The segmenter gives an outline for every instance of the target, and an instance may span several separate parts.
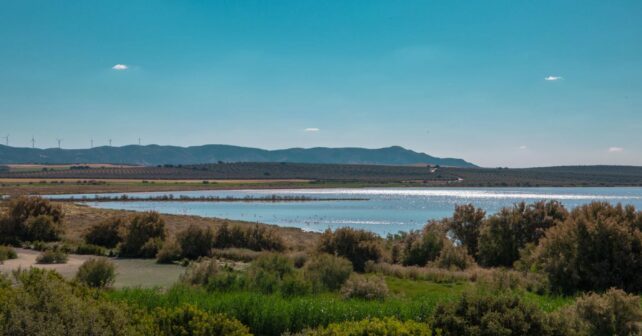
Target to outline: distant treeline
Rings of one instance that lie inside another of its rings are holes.
[[[132,197],[127,195],[113,196],[106,196],[96,195],[93,197],[70,197],[53,199],[54,201],[65,202],[155,202],[169,201],[194,202],[294,202],[317,201],[364,201],[369,199],[363,198],[315,198],[301,195],[289,196],[272,195],[259,197],[253,196],[238,197],[228,196],[223,197],[217,196],[199,196],[195,197],[191,196],[181,195],[177,197],[171,194],[165,194],[167,195],[140,197]]]

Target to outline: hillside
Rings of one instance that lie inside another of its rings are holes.
[[[0,145],[0,164],[18,164],[31,163],[64,164],[99,163],[145,165],[184,164],[208,164],[220,162],[282,162],[324,164],[354,164],[399,165],[424,164],[458,167],[475,167],[475,165],[461,159],[435,157],[396,146],[377,149],[355,148],[327,148],[323,147],[309,148],[294,148],[278,150],[271,150],[225,145],[209,145],[186,147],[150,145],[143,146],[133,145],[118,147],[105,146],[88,149],[65,149],[51,148],[47,149],[10,147]]]

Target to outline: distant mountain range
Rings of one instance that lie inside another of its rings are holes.
[[[201,164],[223,162],[281,162],[351,164],[403,165],[426,164],[456,167],[476,167],[472,163],[456,158],[440,158],[417,152],[396,146],[377,149],[355,148],[327,148],[323,147],[309,148],[294,148],[278,150],[266,150],[262,149],[227,145],[209,145],[186,147],[151,145],[142,146],[132,145],[117,147],[104,146],[87,149],[65,149],[51,148],[47,149],[11,147],[0,145],[0,164],[21,164],[32,163],[65,164],[97,163],[142,165],[181,164]]]

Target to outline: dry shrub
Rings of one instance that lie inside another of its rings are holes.
[[[182,253],[181,246],[174,239],[170,239],[163,243],[162,248],[158,252],[156,256],[157,263],[164,264],[168,264],[181,259]]]
[[[122,240],[126,225],[125,221],[119,217],[112,218],[109,218],[91,227],[84,236],[86,243],[101,246],[108,248],[115,248]]]
[[[64,215],[60,206],[52,204],[49,200],[44,199],[40,197],[32,197],[23,196],[12,199],[9,203],[7,215],[0,219],[0,242],[12,244],[16,244],[22,241],[33,241],[37,240],[46,241],[52,241],[59,240],[64,231],[63,220]]]
[[[211,279],[219,273],[219,267],[217,261],[214,259],[204,258],[196,262],[191,262],[186,271],[180,276],[180,281],[192,285],[207,285]]]
[[[565,326],[580,335],[600,336],[601,335],[638,335],[642,334],[642,311],[640,307],[640,298],[634,295],[628,294],[621,290],[617,289],[610,289],[603,294],[589,293],[578,298],[573,305],[566,307],[555,313],[555,317]]]
[[[388,287],[383,277],[381,276],[353,274],[345,283],[341,288],[341,293],[344,298],[356,298],[368,300],[384,300],[388,294]]]
[[[229,225],[225,223],[218,228],[214,234],[212,245],[215,248],[225,249],[226,248],[245,248],[257,251],[285,251],[286,245],[282,238],[274,229],[259,225],[246,226],[234,225]]]
[[[17,254],[13,248],[8,246],[4,246],[0,245],[0,263],[1,265],[3,261],[10,259],[15,259],[17,258]]]
[[[339,228],[333,232],[327,229],[322,235],[318,247],[318,251],[324,253],[332,254],[343,257],[351,261],[355,270],[359,272],[363,272],[367,261],[378,261],[382,259],[384,254],[383,249],[382,239],[374,233],[368,231],[349,228]]]
[[[250,262],[269,252],[260,251],[256,251],[248,249],[240,248],[234,248],[218,249],[214,248],[216,249],[211,249],[210,253],[211,257],[216,258],[225,259],[235,261],[246,262]]]
[[[50,249],[41,253],[36,259],[36,263],[41,264],[63,264],[67,263],[68,259],[68,254],[58,249]]]
[[[213,243],[213,234],[210,228],[202,228],[195,225],[191,225],[176,235],[176,239],[180,246],[183,258],[194,259],[201,257],[208,256]]]
[[[367,273],[375,273],[404,279],[421,280],[430,281],[440,283],[450,283],[457,282],[474,281],[479,277],[478,272],[488,272],[477,268],[464,271],[453,271],[440,268],[428,267],[406,266],[384,263],[368,263],[365,269]]]
[[[445,269],[452,269],[465,270],[475,265],[474,259],[469,255],[466,248],[462,246],[454,246],[451,244],[446,244],[441,251],[435,262],[437,267]]]

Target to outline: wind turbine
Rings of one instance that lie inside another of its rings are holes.
[[[32,147],[33,148],[35,148],[35,138],[33,135],[31,139]]]
[[[58,144],[58,148],[61,149],[61,143],[63,139],[57,138],[59,139],[56,139]]]
[[[1,137],[5,139],[5,145],[8,146],[9,146],[9,135],[8,133],[5,137]]]
[[[138,137],[138,144],[140,147],[141,143],[141,139],[142,138]]]
[[[90,148],[93,148],[94,146],[94,142],[93,137],[90,141]]]
[[[110,138],[108,141],[109,143],[110,148],[112,145],[112,139]]]

